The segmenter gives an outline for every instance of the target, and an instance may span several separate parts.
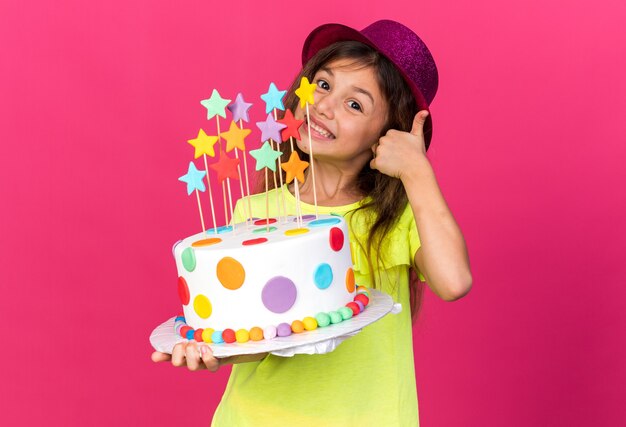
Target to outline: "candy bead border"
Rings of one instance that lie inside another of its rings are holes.
[[[288,336],[294,333],[300,333],[317,329],[317,327],[326,327],[349,319],[363,312],[369,303],[369,292],[367,287],[357,285],[356,294],[352,301],[335,311],[327,313],[321,312],[312,317],[308,316],[301,320],[295,320],[290,324],[283,323],[271,327],[277,330],[281,327],[282,334],[277,334],[270,338],[265,338],[264,328],[254,327],[249,330],[243,328],[235,331],[233,329],[227,328],[222,331],[216,331],[210,328],[202,328],[194,329],[187,324],[183,313],[181,313],[174,319],[174,327],[176,334],[186,339],[200,342],[218,344],[244,343],[251,340],[251,331],[256,329],[253,341],[259,341],[267,339],[272,339],[278,336]],[[329,316],[329,320],[333,318],[329,313],[338,313],[340,321],[334,322],[330,321],[327,325],[319,326],[316,318],[321,314],[325,314]],[[286,325],[290,327],[290,333],[285,335],[286,326],[281,325]],[[259,339],[258,330],[261,330],[261,336]],[[210,331],[210,333],[205,333],[205,331]]]

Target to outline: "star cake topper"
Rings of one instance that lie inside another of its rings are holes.
[[[274,118],[271,113],[269,113],[266,120],[256,123],[257,127],[262,131],[261,142],[271,139],[279,143],[283,142],[282,141],[281,136],[281,130],[287,127],[284,124],[277,122]]]
[[[225,108],[229,104],[231,100],[222,98],[217,90],[214,88],[210,98],[201,101],[201,103],[207,110],[207,119],[209,120],[217,115],[226,118]]]
[[[189,196],[195,190],[199,190],[204,192],[206,188],[203,182],[203,179],[207,172],[197,170],[194,163],[191,161],[189,164],[188,173],[178,178],[178,180],[187,183],[187,192]]]
[[[253,104],[245,102],[242,94],[238,93],[235,100],[232,104],[228,105],[227,107],[231,113],[235,122],[242,120],[249,123],[249,116],[248,111]]]
[[[245,143],[244,139],[251,133],[251,129],[243,129],[239,128],[235,121],[232,121],[229,130],[220,134],[227,142],[226,152],[229,152],[236,148],[240,150],[245,151]]]
[[[308,77],[302,77],[300,85],[298,89],[296,89],[295,94],[299,97],[300,101],[300,107],[304,108],[307,103],[313,105],[314,103],[314,93],[317,87],[316,83],[309,83]]]
[[[261,94],[261,98],[266,104],[266,113],[270,113],[275,108],[281,110],[285,110],[282,100],[287,91],[286,90],[280,91],[272,81],[269,86],[268,92],[262,95]]]
[[[278,122],[286,126],[281,132],[281,136],[283,141],[287,141],[291,136],[301,141],[299,130],[300,126],[304,123],[304,120],[300,120],[296,119],[290,109],[286,109],[285,113],[283,118],[278,120]]]
[[[310,163],[300,159],[298,153],[295,151],[293,151],[290,156],[289,161],[284,163],[281,165],[282,169],[286,171],[286,182],[288,183],[292,182],[295,177],[300,183],[304,183],[304,172]]]
[[[218,140],[218,136],[211,136],[207,135],[203,129],[200,129],[197,138],[186,141],[195,148],[194,155],[195,160],[204,154],[205,154],[211,157],[215,157],[214,145]]]
[[[222,183],[226,178],[239,179],[239,176],[237,167],[239,163],[239,159],[234,158],[230,158],[223,150],[220,150],[220,155],[219,160],[215,163],[208,166],[217,172],[218,176],[218,183]]]
[[[280,157],[282,153],[278,151],[272,149],[269,142],[265,141],[261,148],[254,150],[250,150],[250,154],[256,161],[256,172],[266,167],[275,172],[276,170],[276,160]]]

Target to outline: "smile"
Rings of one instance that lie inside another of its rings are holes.
[[[312,119],[311,120],[306,122],[310,124],[311,129],[321,136],[325,138],[331,139],[335,139],[335,136],[325,128],[318,124]]]

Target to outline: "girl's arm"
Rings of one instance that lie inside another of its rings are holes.
[[[405,188],[415,219],[421,242],[421,246],[415,256],[415,263],[433,292],[446,301],[452,301],[463,297],[471,288],[472,281],[467,250],[461,231],[446,203],[437,183],[433,169],[426,156],[423,132],[423,125],[428,114],[424,109],[415,116],[411,132],[391,130],[384,136],[380,138],[378,145],[373,148],[375,156],[371,163],[371,167],[391,176],[401,179]]]

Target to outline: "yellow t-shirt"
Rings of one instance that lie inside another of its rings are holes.
[[[391,295],[403,308],[399,314],[389,314],[342,343],[331,353],[320,355],[296,355],[292,357],[267,356],[261,361],[235,365],[223,396],[214,416],[212,426],[222,427],[267,426],[327,427],[338,426],[395,426],[410,427],[419,425],[412,342],[412,329],[408,288],[409,270],[420,243],[411,208],[408,204],[393,230],[387,235],[381,250],[385,264],[374,267],[380,277],[381,290]],[[373,287],[367,259],[355,239],[366,242],[368,228],[367,215],[361,212],[354,214],[351,222],[349,211],[359,207],[360,203],[335,207],[318,207],[319,214],[333,213],[347,216],[353,254],[356,284]],[[296,198],[285,187],[269,192],[269,204],[264,193],[251,196],[252,216],[265,217],[267,204],[270,217],[275,217],[284,205],[288,214],[296,214]],[[245,199],[238,202],[234,220],[245,218],[243,203],[247,203]],[[315,213],[315,206],[301,203],[302,214]]]

